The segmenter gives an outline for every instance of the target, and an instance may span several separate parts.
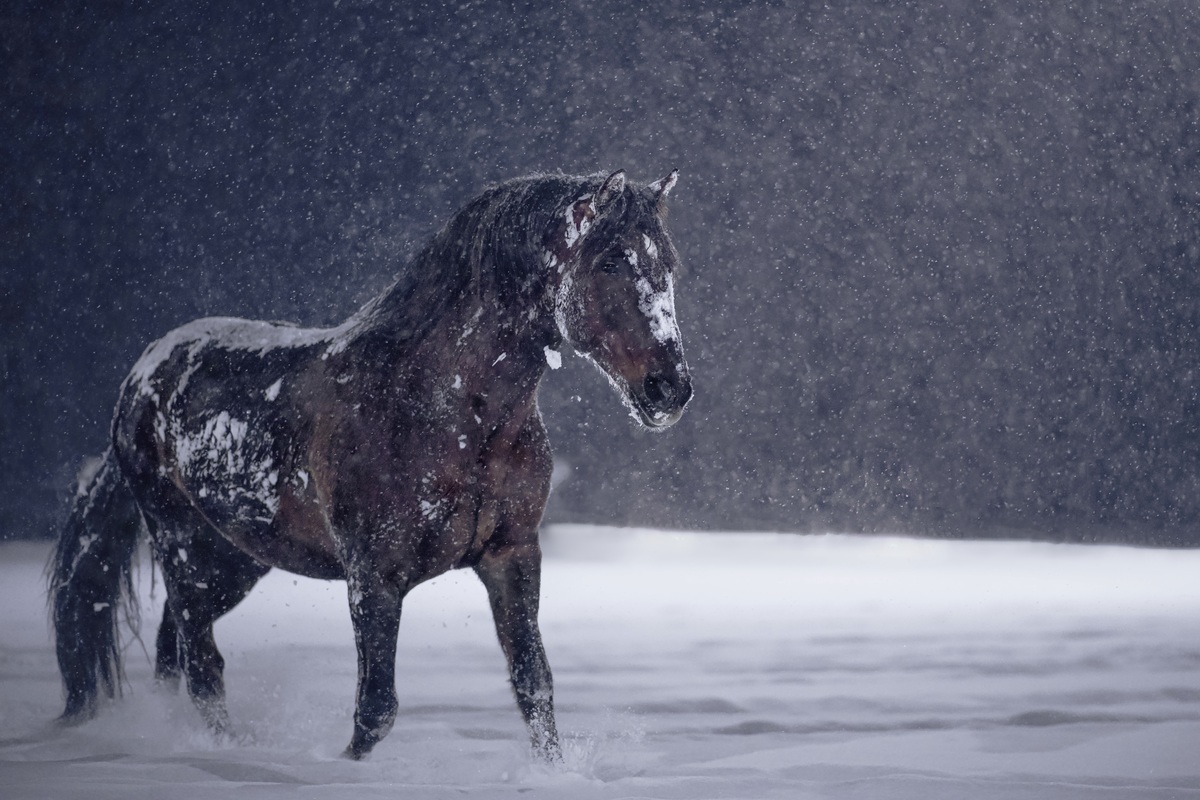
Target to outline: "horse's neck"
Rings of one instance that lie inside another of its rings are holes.
[[[348,345],[346,357],[370,367],[377,376],[396,387],[393,396],[460,398],[491,409],[531,407],[537,386],[547,365],[546,348],[557,349],[560,339],[551,300],[543,296],[548,289],[529,280],[527,296],[520,292],[500,296],[492,283],[470,284],[455,297],[438,296],[419,287],[411,292],[402,308],[395,297],[367,317]]]
[[[456,330],[465,342],[473,337],[480,348],[497,348],[496,357],[507,349],[557,347],[560,338],[554,316],[554,303],[561,275],[545,263],[540,232],[547,229],[556,210],[573,188],[565,184],[559,197],[553,194],[537,199],[538,193],[525,186],[525,194],[511,188],[488,203],[478,202],[467,206],[418,254],[403,277],[361,313],[365,329],[375,336],[396,340],[435,341]],[[481,341],[485,328],[494,341]]]
[[[532,398],[546,366],[545,348],[557,346],[557,339],[552,337],[538,311],[531,317],[530,308],[498,305],[492,298],[472,297],[460,307],[454,317],[426,342],[419,359],[430,366],[428,371],[437,381],[441,375],[465,395],[485,397],[490,404],[518,405]]]

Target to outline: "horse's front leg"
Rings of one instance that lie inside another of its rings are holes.
[[[395,688],[395,665],[398,629],[404,592],[398,586],[376,575],[351,575],[347,580],[351,615],[358,655],[358,679],[353,737],[343,755],[356,760],[363,758],[390,732],[397,712],[398,704]]]
[[[535,753],[548,760],[561,760],[561,752],[554,716],[552,676],[543,646],[538,624],[541,554],[537,543],[486,553],[475,569],[487,590],[499,640],[506,658],[517,702],[528,727]]]

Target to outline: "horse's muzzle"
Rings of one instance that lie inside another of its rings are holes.
[[[652,373],[646,376],[639,391],[635,392],[635,403],[641,422],[649,428],[659,429],[671,426],[680,418],[686,405],[693,395],[690,377],[686,372],[670,372]]]

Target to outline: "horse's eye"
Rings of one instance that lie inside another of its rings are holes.
[[[618,273],[620,268],[619,264],[614,261],[605,261],[600,268],[602,272],[609,275],[614,275]]]

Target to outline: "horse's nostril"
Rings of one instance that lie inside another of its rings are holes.
[[[675,399],[677,392],[670,380],[659,375],[651,374],[645,378],[643,387],[648,400],[655,405],[666,405]]]

